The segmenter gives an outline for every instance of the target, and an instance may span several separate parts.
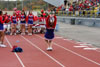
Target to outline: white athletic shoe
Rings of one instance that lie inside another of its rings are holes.
[[[47,51],[49,51],[49,47],[48,46]]]
[[[28,33],[29,36],[33,35],[31,34],[33,33]]]
[[[8,46],[1,44],[0,43],[0,47],[4,48]]]
[[[48,47],[47,50],[48,51],[52,51],[53,50],[52,47]]]
[[[51,51],[54,49],[51,47],[48,49]]]
[[[16,33],[13,34],[16,35]]]
[[[25,33],[21,33],[21,35],[25,35]]]
[[[12,33],[9,34],[12,35]]]

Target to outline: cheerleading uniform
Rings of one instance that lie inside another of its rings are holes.
[[[33,25],[34,20],[35,22],[34,15],[30,14],[29,16],[28,14],[28,23],[29,25]]]
[[[21,15],[20,18],[21,24],[26,24],[26,16],[25,15]]]
[[[11,18],[11,20],[13,24],[17,24],[17,18],[14,14]]]
[[[56,16],[52,17],[53,19],[54,17],[54,22],[53,20],[54,23],[52,27],[51,28],[49,20],[51,20],[51,17],[49,15],[46,20],[46,29],[45,38],[48,40],[52,40],[54,37],[54,30],[56,26],[57,19]]]
[[[3,22],[3,18],[4,17],[0,16],[0,31],[3,31],[4,29],[4,25],[5,19]]]

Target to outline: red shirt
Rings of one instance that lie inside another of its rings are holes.
[[[14,15],[12,16],[11,17],[12,24],[14,22],[17,22],[17,18],[16,15]]]
[[[6,16],[9,18],[6,20],[6,23],[9,23],[11,21],[11,17],[10,16]]]
[[[20,15],[20,19],[22,22],[22,20],[26,21],[27,19],[25,15],[23,14]]]
[[[31,20],[35,21],[34,15],[30,14],[29,14],[26,19],[26,21]]]
[[[34,18],[36,22],[39,18],[37,16],[34,17]]]
[[[6,20],[7,19],[6,17],[4,21],[3,22],[3,18],[4,17],[0,16],[0,23],[2,23],[3,24]]]
[[[46,20],[46,28],[51,28],[49,24],[49,22],[48,22],[50,18],[50,16],[48,16]],[[54,26],[52,28],[54,28],[56,27],[57,19],[55,15],[54,18]]]

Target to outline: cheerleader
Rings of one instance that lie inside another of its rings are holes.
[[[7,34],[10,34],[10,27],[11,29],[10,25],[11,19],[10,15],[5,16],[9,18],[5,21],[5,27],[4,25],[5,29],[5,33]]]
[[[21,14],[20,18],[21,26],[20,25],[21,29],[21,35],[25,35],[25,29],[26,19],[26,15],[24,11],[22,11]]]
[[[3,13],[0,9],[0,47],[5,47],[7,46],[3,44],[4,40],[4,23],[7,19],[7,18],[6,16],[3,22],[3,18],[2,13]]]
[[[44,13],[44,10],[41,10],[41,23],[40,21],[41,32],[39,33],[44,33],[45,31],[45,25],[46,21],[45,23],[46,19],[46,13]]]
[[[12,34],[16,35],[16,31],[17,21],[16,13],[14,12],[12,17],[11,15],[11,23],[12,21],[11,28],[11,34],[9,35],[14,35]]]
[[[7,29],[8,23],[10,21],[6,20],[4,24],[4,32],[7,33]],[[3,19],[5,19],[5,17],[9,17],[8,16],[6,11],[4,15],[3,14]]]
[[[46,22],[46,27],[45,40],[47,44],[48,48],[47,46],[47,51],[52,51],[53,47],[52,49],[52,44],[51,44],[54,37],[54,30],[56,26],[57,19],[55,15],[54,16],[54,12],[53,12],[47,17]]]
[[[29,14],[27,18],[28,20],[28,35],[32,35],[32,30],[33,22],[35,21],[34,16],[32,13],[32,11],[29,11]]]

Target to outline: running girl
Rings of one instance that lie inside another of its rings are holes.
[[[32,35],[32,30],[33,22],[35,21],[34,16],[32,13],[32,11],[29,11],[29,14],[27,18],[28,20],[28,35]]]
[[[5,22],[7,18],[6,16],[3,22],[2,12],[3,13],[0,9],[0,47],[5,47],[7,46],[3,44],[4,40],[4,28],[3,25],[4,27],[4,22]]]
[[[54,30],[56,26],[57,19],[55,15],[54,16],[54,12],[53,12],[47,17],[46,22],[46,27],[45,40],[47,43],[47,47],[48,45],[47,50],[48,51],[52,51],[52,43],[51,45],[52,41],[53,37],[54,39]]]
[[[9,35],[14,35],[12,34],[16,35],[16,31],[17,21],[16,13],[14,12],[12,17],[11,18],[12,23],[11,26],[11,34]]]
[[[22,11],[21,14],[20,18],[21,24],[21,35],[25,35],[25,29],[26,19],[26,15],[24,11]]]

